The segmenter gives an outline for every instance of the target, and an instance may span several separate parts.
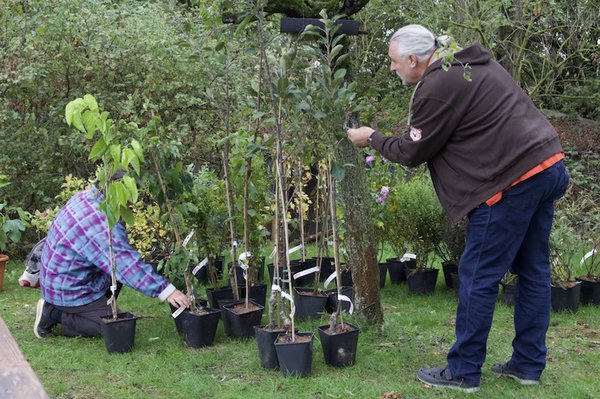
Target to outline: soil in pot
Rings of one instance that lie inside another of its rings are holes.
[[[275,341],[275,346],[279,364],[284,376],[288,376],[305,377],[310,375],[312,371],[313,334],[314,333],[297,333],[293,342],[291,334],[280,334]]]
[[[203,308],[193,312],[191,311],[185,311],[176,318],[181,318],[181,331],[187,345],[194,348],[200,348],[210,346],[213,344],[219,319],[221,310],[209,308]]]
[[[296,311],[295,315],[299,320],[304,319],[318,319],[325,310],[325,306],[329,296],[319,291],[315,292],[312,288],[297,288],[294,289],[296,293],[295,298]]]
[[[438,275],[440,269],[421,269],[412,271],[407,277],[407,280],[409,292],[413,294],[420,295],[430,295],[434,293]]]
[[[250,300],[247,308],[244,301],[239,301],[223,306],[222,311],[222,318],[226,335],[235,338],[245,338],[254,336],[254,326],[260,325],[264,307]]]
[[[137,317],[128,312],[126,312],[117,314],[117,320],[113,319],[112,315],[101,317],[101,334],[104,339],[106,350],[110,353],[124,353],[128,352],[133,348],[135,340],[135,333]]]
[[[325,361],[328,365],[336,367],[343,367],[350,366],[355,364],[357,350],[358,338],[360,330],[356,326],[346,323],[337,325],[336,331],[332,331],[329,325],[318,326],[318,330]]]
[[[592,277],[583,276],[576,279],[581,282],[580,303],[586,305],[600,305],[600,277]]]
[[[551,285],[551,302],[552,308],[555,312],[566,310],[576,313],[578,309],[580,301],[581,283],[580,281],[573,282],[572,281],[564,283],[564,287]]]
[[[458,272],[458,264],[453,262],[446,262],[442,264],[444,279],[447,288],[452,289],[453,287],[453,281],[451,275],[453,273],[457,274]]]

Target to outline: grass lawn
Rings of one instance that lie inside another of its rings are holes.
[[[0,297],[0,313],[50,396],[57,398],[361,398],[459,398],[468,394],[425,386],[416,380],[415,373],[422,366],[438,366],[445,363],[445,354],[452,344],[454,337],[454,315],[457,302],[453,291],[445,289],[441,270],[435,295],[428,297],[417,297],[409,294],[406,285],[392,286],[388,282],[382,292],[385,320],[383,327],[373,326],[359,317],[346,317],[361,328],[356,366],[343,369],[332,368],[325,365],[316,327],[327,320],[298,323],[300,331],[315,331],[312,376],[304,379],[284,378],[280,372],[260,368],[255,340],[238,341],[226,337],[220,322],[214,346],[198,350],[186,348],[177,333],[167,305],[141,295],[129,288],[124,288],[119,298],[119,307],[138,315],[135,350],[128,354],[108,355],[101,339],[55,337],[39,340],[32,333],[38,290],[20,288],[16,282],[22,270],[22,263],[10,261]],[[600,360],[600,308],[581,306],[577,314],[553,313],[548,338],[548,365],[539,386],[523,387],[511,379],[497,378],[488,370],[492,363],[506,360],[510,356],[513,332],[511,308],[498,303],[489,340],[488,356],[483,371],[481,390],[471,397],[492,398],[600,398],[598,375]]]

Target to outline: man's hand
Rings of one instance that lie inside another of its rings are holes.
[[[191,306],[191,303],[188,297],[180,291],[176,289],[167,299],[167,301],[171,304],[176,307],[183,307],[187,308]]]
[[[347,133],[348,138],[356,147],[362,148],[368,146],[368,137],[375,131],[372,128],[363,126],[359,128],[348,128]]]

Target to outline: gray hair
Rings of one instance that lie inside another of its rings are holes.
[[[394,41],[398,42],[397,53],[400,56],[404,56],[414,54],[420,59],[424,58],[440,47],[447,45],[448,37],[446,36],[435,37],[433,33],[423,26],[416,24],[411,24],[398,29],[391,37],[390,42]]]

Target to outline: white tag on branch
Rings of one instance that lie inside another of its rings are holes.
[[[303,270],[305,271],[298,272],[293,275],[294,280],[295,280],[301,277],[314,273],[315,273],[320,269],[316,266],[314,267],[309,269]]]
[[[416,259],[416,255],[411,253],[406,252],[400,260],[401,262],[405,262],[407,261]]]
[[[349,314],[353,314],[354,307],[352,301],[348,296],[343,295],[339,294],[341,295],[337,295],[338,301],[344,301],[350,303],[350,305]]]
[[[244,280],[247,280],[247,271],[248,267],[245,263],[244,261],[251,256],[250,252],[245,252],[239,255],[238,261],[239,267],[241,267],[243,271],[243,276]]]
[[[270,255],[269,254],[269,258],[273,258],[275,255],[277,248],[278,247],[274,247]]]
[[[580,265],[583,265],[587,259],[588,259],[593,256],[597,253],[596,249],[594,248],[583,256],[580,262]]]
[[[334,244],[335,243],[331,240],[327,242],[329,246],[333,246]]]
[[[189,242],[193,236],[194,234],[194,229],[192,229],[188,235],[186,237],[183,242],[182,246],[185,247],[186,247]]]
[[[304,246],[301,244],[288,250],[288,254],[292,254],[292,253],[296,252],[302,248]]]
[[[335,271],[325,280],[324,284],[324,288],[327,289],[329,285],[336,277],[336,273]]]
[[[232,244],[233,247],[237,247],[238,245],[237,241],[233,241]]]
[[[175,318],[177,318],[186,308],[182,306],[176,310],[176,311],[172,313],[172,317]]]
[[[192,272],[193,275],[197,274],[202,268],[208,264],[208,257],[206,257],[197,265],[196,265]]]

